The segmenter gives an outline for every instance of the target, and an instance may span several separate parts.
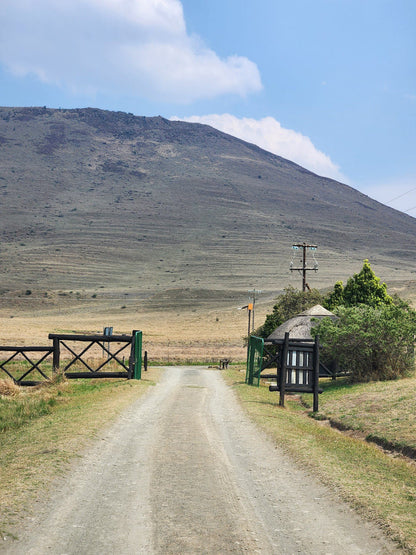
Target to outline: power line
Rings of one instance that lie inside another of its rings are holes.
[[[411,192],[415,191],[416,190],[416,186],[408,191],[399,195],[388,201],[387,200],[387,204],[388,204],[406,195]],[[410,210],[406,210],[406,212],[411,210],[413,209],[408,209]]]

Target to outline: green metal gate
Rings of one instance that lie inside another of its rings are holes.
[[[142,359],[142,331],[135,331],[133,336],[134,346],[133,352],[134,350],[134,367],[133,378],[139,380],[141,379]]]
[[[264,343],[264,339],[259,337],[254,336],[250,336],[248,345],[246,377],[245,382],[250,385],[254,385],[259,386],[260,378],[260,374],[262,369],[263,357]]]

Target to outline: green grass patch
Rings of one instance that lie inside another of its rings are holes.
[[[354,507],[358,509],[367,517],[377,522],[410,553],[416,553],[416,465],[402,458],[394,458],[388,455],[375,446],[359,439],[345,435],[323,423],[309,417],[310,413],[295,396],[287,396],[286,408],[278,407],[279,394],[268,390],[268,386],[251,387],[244,384],[244,372],[230,369],[222,373],[233,387],[248,413],[273,439],[276,443],[302,465],[320,477],[324,483],[335,489]],[[343,400],[342,383],[332,385],[333,395]],[[325,396],[329,395],[327,391],[320,396],[320,406],[325,406]],[[348,392],[358,391],[347,386]]]
[[[320,396],[320,413],[329,419],[335,425],[341,428],[355,430],[364,434],[368,439],[386,447],[397,450],[416,458],[416,376],[393,381],[375,382],[360,384],[348,384],[344,379],[323,381],[324,394]],[[311,404],[312,396],[304,395],[303,398],[306,403]]]

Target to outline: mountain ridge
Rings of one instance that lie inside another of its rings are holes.
[[[382,279],[392,283],[413,279],[413,270],[409,263],[416,256],[416,219],[385,206],[349,186],[313,173],[292,162],[205,125],[89,108],[77,109],[19,108],[0,108],[0,202],[2,217],[0,222],[2,286],[10,292],[36,288],[39,292],[74,291],[99,292],[113,290],[116,297],[127,291],[139,298],[153,297],[158,292],[175,289],[242,291],[253,284],[271,293],[282,288],[290,281],[289,266],[292,244],[305,241],[318,244],[320,269],[311,279],[312,286],[326,287],[358,270],[364,258],[369,258]]]

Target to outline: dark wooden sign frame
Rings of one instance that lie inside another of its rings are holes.
[[[269,391],[280,391],[279,405],[284,406],[286,392],[313,393],[313,411],[317,412],[319,408],[319,395],[322,391],[319,387],[319,343],[316,337],[314,342],[302,340],[290,339],[289,333],[285,333],[285,338],[282,340],[275,340],[267,341],[264,343],[277,345],[279,348],[279,364],[277,368],[276,380],[277,384],[269,386]]]

